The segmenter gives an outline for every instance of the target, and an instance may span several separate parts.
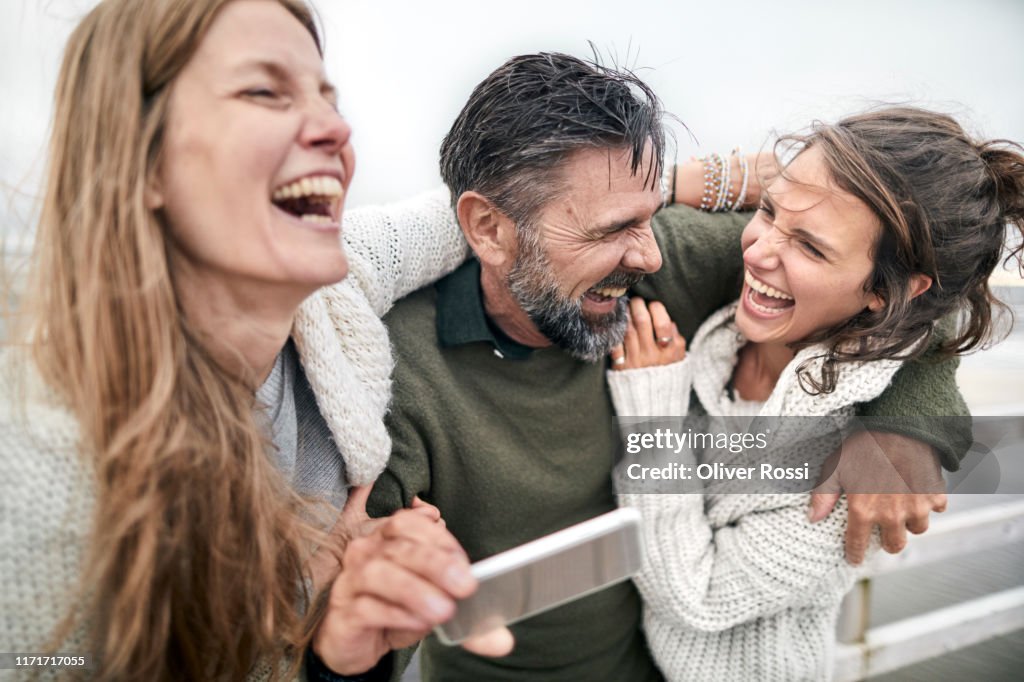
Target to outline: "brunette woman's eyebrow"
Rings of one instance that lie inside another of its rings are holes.
[[[832,256],[836,256],[837,252],[830,244],[803,228],[796,227],[789,230],[790,233],[801,238],[815,246],[818,250]]]

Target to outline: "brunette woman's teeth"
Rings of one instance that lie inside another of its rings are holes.
[[[766,296],[783,300],[793,301],[794,299],[792,296],[778,290],[763,282],[753,277],[749,270],[745,270],[745,283],[752,289]]]

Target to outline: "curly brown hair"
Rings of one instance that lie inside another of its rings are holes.
[[[870,206],[882,226],[874,250],[874,268],[863,289],[880,297],[887,304],[876,312],[868,309],[837,325],[818,332],[800,342],[800,348],[823,343],[827,348],[820,378],[808,376],[807,363],[799,369],[801,383],[810,393],[827,393],[835,389],[839,363],[890,358],[914,359],[936,344],[940,359],[982,347],[993,338],[993,309],[1010,310],[993,296],[988,280],[1006,247],[1006,264],[1015,258],[1021,268],[1024,242],[1011,246],[1009,225],[1024,236],[1024,158],[1021,145],[1007,140],[978,141],[970,136],[952,116],[915,107],[888,107],[847,117],[834,124],[815,122],[808,134],[783,136],[776,144],[776,155],[797,153],[813,146],[821,152],[834,184]],[[919,296],[912,296],[911,277],[917,272],[932,278],[932,286]],[[949,318],[954,329],[944,338],[934,338],[939,321]]]

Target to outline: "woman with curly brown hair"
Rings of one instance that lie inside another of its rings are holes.
[[[816,124],[809,135],[784,138],[796,152],[762,191],[761,205],[741,237],[745,280],[739,299],[710,317],[696,333],[689,347],[677,334],[670,344],[658,343],[654,329],[673,328],[662,306],[631,300],[631,324],[623,345],[613,350],[608,380],[620,416],[676,415],[746,419],[762,417],[822,417],[816,425],[846,424],[858,406],[884,391],[901,364],[926,352],[939,320],[954,315],[958,323],[939,349],[948,356],[981,346],[992,336],[992,308],[999,306],[987,283],[1008,241],[1007,225],[1024,234],[1024,157],[1018,144],[972,139],[950,116],[903,106],[848,117],[833,125]],[[646,566],[636,580],[645,602],[645,627],[653,655],[669,680],[828,680],[838,607],[856,574],[843,558],[843,531],[847,518],[845,502],[821,525],[807,521],[807,493],[782,494],[705,488],[705,494],[648,494],[628,481],[620,477],[620,504],[638,507],[645,517]],[[771,464],[821,462],[836,443],[827,438],[790,442]],[[684,450],[679,464],[758,464],[754,450],[726,454]],[[773,422],[799,431],[796,419]],[[1023,245],[1010,250],[1019,262]]]

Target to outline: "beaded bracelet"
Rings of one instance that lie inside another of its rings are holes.
[[[736,211],[742,209],[747,197],[749,186],[749,170],[747,158],[742,155],[740,148],[736,147],[730,154],[728,158],[716,153],[712,153],[694,160],[700,161],[704,169],[704,190],[701,198],[700,209],[709,212]],[[734,201],[731,184],[731,168],[733,155],[738,158],[740,169],[740,189]]]
[[[731,154],[738,156],[741,174],[741,186],[739,194],[731,209],[734,211],[742,209],[746,200],[748,189],[749,174],[748,171],[748,162],[746,158],[741,152],[740,147],[736,147]]]
[[[725,158],[720,155],[716,155],[720,162],[722,171],[719,180],[717,200],[715,206],[712,210],[718,212],[729,210],[729,201],[731,193],[731,158]]]
[[[700,158],[704,168],[704,189],[701,200],[700,209],[709,212],[716,212],[721,191],[720,180],[724,161],[718,153],[713,153]]]

